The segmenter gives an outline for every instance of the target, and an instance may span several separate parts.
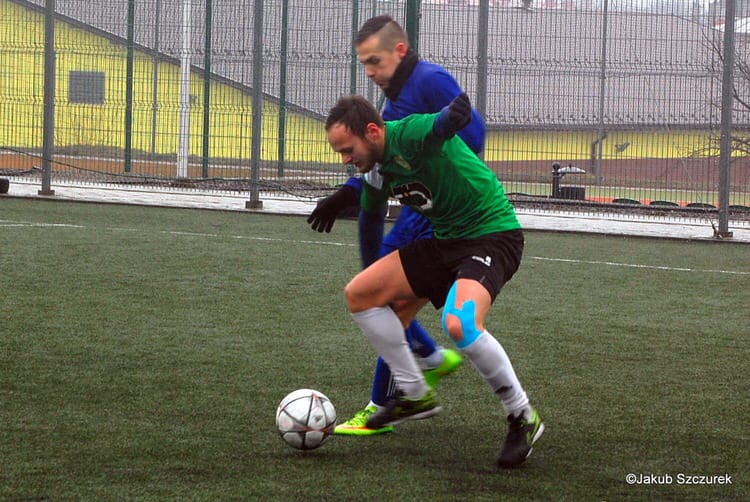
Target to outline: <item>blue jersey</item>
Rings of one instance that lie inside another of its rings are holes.
[[[382,115],[384,120],[398,120],[413,114],[438,113],[463,91],[453,76],[441,66],[419,59],[399,89],[386,93],[394,97],[386,99]],[[384,238],[376,256],[383,256],[416,240],[432,237],[432,228],[428,220],[420,213],[406,206],[402,206],[400,214],[392,228]],[[483,150],[485,139],[485,123],[476,111],[472,109],[472,121],[456,134],[477,154]],[[356,189],[361,197],[363,179],[359,177],[351,177],[345,184]],[[367,266],[375,259],[374,250],[361,249],[363,265]],[[367,230],[360,226],[360,234]],[[365,241],[361,237],[361,244]]]
[[[420,60],[415,66],[395,100],[387,99],[382,114],[383,119],[387,121],[398,120],[413,114],[438,113],[463,91],[454,78],[441,66]],[[483,149],[485,138],[485,126],[483,120],[476,111],[472,109],[472,121],[456,134],[476,153],[480,153]]]

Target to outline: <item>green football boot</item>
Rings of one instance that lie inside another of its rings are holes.
[[[425,419],[433,416],[439,413],[443,409],[438,405],[437,394],[433,388],[429,387],[427,391],[422,397],[414,399],[408,398],[400,392],[394,397],[390,399],[386,407],[377,411],[370,416],[367,421],[367,427],[373,429],[379,429],[388,426],[393,426],[405,420]]]
[[[376,428],[371,428],[367,426],[367,420],[379,409],[374,405],[369,405],[358,412],[350,419],[336,426],[333,433],[337,435],[367,436],[393,432],[393,426],[387,426]]]
[[[456,351],[450,349],[440,348],[441,352],[443,355],[443,362],[437,367],[423,372],[424,377],[429,387],[435,388],[442,378],[456,371],[462,363],[462,356]]]

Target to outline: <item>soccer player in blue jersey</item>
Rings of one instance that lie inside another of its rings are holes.
[[[383,120],[396,120],[415,113],[437,113],[463,92],[455,78],[444,68],[420,59],[410,47],[405,31],[390,16],[377,16],[365,22],[356,36],[355,43],[358,59],[365,68],[367,76],[385,92],[386,100],[382,114]],[[432,237],[432,228],[428,220],[420,213],[405,205],[389,233],[383,238],[384,213],[361,211],[359,221],[360,249],[363,267],[367,267],[377,259],[416,240]],[[455,371],[461,363],[461,357],[456,351],[439,347],[425,330],[416,320],[406,330],[407,341],[418,356],[428,384],[434,387],[440,378]],[[354,435],[370,435],[393,431],[392,425],[375,428],[366,427],[368,418],[386,405],[395,392],[390,369],[382,358],[377,358],[370,402],[352,417],[335,428],[335,434]],[[336,216],[343,210],[358,203],[362,187],[362,178],[353,176],[333,195],[322,202],[313,212],[308,220],[317,231],[330,231]],[[476,154],[482,151],[485,138],[484,121],[473,110],[470,123],[458,133]]]

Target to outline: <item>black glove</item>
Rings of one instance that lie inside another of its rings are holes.
[[[447,106],[442,109],[435,120],[433,127],[433,132],[436,137],[443,140],[447,140],[454,136],[456,132],[467,126],[471,120],[471,104],[469,98],[465,93],[461,93]]]
[[[330,233],[337,216],[346,209],[359,203],[356,190],[352,187],[345,185],[331,195],[320,200],[307,220],[314,231]]]

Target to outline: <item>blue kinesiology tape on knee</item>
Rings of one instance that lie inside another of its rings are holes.
[[[447,296],[442,316],[442,328],[444,332],[450,336],[446,323],[446,315],[454,315],[460,320],[463,338],[460,342],[453,341],[459,349],[464,349],[479,338],[481,332],[476,328],[475,315],[475,303],[472,299],[464,302],[460,309],[455,307],[455,298],[456,284],[454,283]]]

